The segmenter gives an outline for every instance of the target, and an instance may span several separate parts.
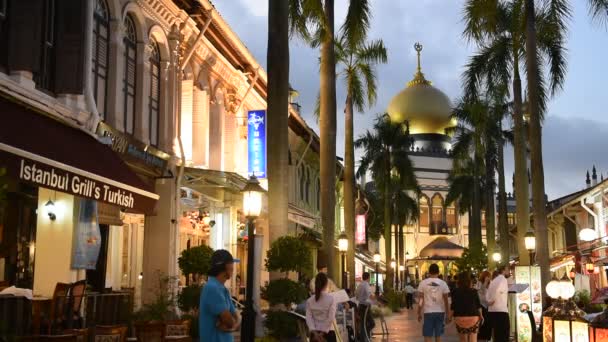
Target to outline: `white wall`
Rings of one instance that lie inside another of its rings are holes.
[[[69,283],[85,278],[84,271],[77,272],[71,269],[72,250],[74,227],[78,211],[78,206],[73,196],[39,187],[38,198],[38,210],[34,268],[34,294],[48,297],[52,297],[56,283],[60,282]],[[50,220],[45,205],[49,199],[54,201],[56,209],[56,220]]]

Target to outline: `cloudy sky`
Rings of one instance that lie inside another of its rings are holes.
[[[591,22],[587,15],[586,1],[574,0],[574,14],[570,24],[568,47],[568,72],[566,86],[550,103],[543,136],[546,187],[550,200],[583,188],[585,171],[596,165],[599,171],[608,176],[608,156],[602,146],[608,142],[608,118],[606,114],[607,97],[606,82],[608,78],[608,32],[605,27]],[[460,17],[464,0],[374,0],[373,5],[373,19],[370,39],[383,39],[389,54],[389,63],[378,67],[379,96],[376,105],[355,117],[355,136],[369,128],[376,114],[384,111],[391,98],[407,84],[415,70],[415,52],[412,45],[419,40],[424,46],[422,64],[426,77],[453,99],[460,95],[460,75],[468,58],[476,49],[461,38],[463,27]],[[217,9],[262,65],[266,65],[267,23],[267,0],[213,0]],[[290,53],[291,65],[290,78],[292,86],[300,92],[300,101],[303,116],[313,127],[318,128],[312,113],[319,85],[318,68],[318,51],[309,48],[302,42],[292,41]],[[338,154],[343,156],[343,116],[344,90],[338,83]],[[347,8],[348,0],[336,0],[336,25],[342,24]],[[512,150],[506,150],[507,176],[513,173]],[[506,181],[511,192],[511,177]]]

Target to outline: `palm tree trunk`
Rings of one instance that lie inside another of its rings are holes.
[[[392,209],[390,193],[389,188],[390,190],[390,153],[387,152],[385,159],[386,164],[385,168],[387,173],[385,176],[383,193],[384,199],[384,228],[385,250],[385,260],[386,276],[384,284],[384,289],[391,289],[393,284],[393,271],[390,266],[391,252],[392,252],[391,245],[391,237],[392,233],[391,222],[391,215]]]
[[[398,243],[397,241],[399,247],[398,250],[399,258],[398,265],[401,265],[405,266],[405,262],[404,241],[404,224],[399,224],[398,229]],[[404,276],[401,272],[398,266],[397,270],[399,273],[401,287],[400,287],[402,290],[405,285],[405,280]]]
[[[537,261],[541,270],[541,281],[543,292],[543,298],[546,294],[545,285],[550,281],[549,254],[547,225],[545,196],[544,173],[542,155],[542,135],[541,120],[539,102],[539,91],[540,81],[538,78],[538,65],[535,20],[535,8],[534,0],[526,0],[526,47],[528,90],[530,113],[530,149],[531,161],[532,193],[535,233],[536,231],[536,249]]]
[[[336,202],[335,198],[336,160],[336,86],[334,36],[334,0],[325,0],[324,9],[327,24],[325,36],[321,45],[320,76],[320,118],[319,122],[320,132],[320,190],[321,218],[323,229],[323,241],[328,263],[328,275],[334,279],[338,279],[338,268],[335,262],[335,210]]]
[[[510,258],[508,222],[507,215],[507,200],[505,188],[504,152],[504,140],[501,135],[498,140],[497,152],[498,162],[498,230],[500,237],[500,247],[501,255],[503,259],[502,263],[508,263]],[[502,132],[502,124],[499,122],[499,132]]]
[[[473,198],[471,220],[469,227],[469,245],[471,250],[477,253],[480,253],[482,249],[481,218],[481,203],[480,174],[479,165],[482,159],[479,155],[477,150],[474,157],[473,178]],[[476,143],[476,147],[480,145]]]
[[[517,243],[517,248],[520,265],[529,265],[529,256],[525,248],[524,238],[529,226],[529,205],[528,178],[526,158],[526,133],[523,119],[522,106],[522,94],[521,81],[519,71],[519,60],[516,53],[514,59],[514,76],[513,85],[514,107],[513,119],[514,123],[514,157],[515,177],[514,181],[515,185],[514,193],[516,202]]]
[[[354,147],[353,118],[353,105],[352,98],[349,94],[346,99],[345,118],[345,155],[344,162],[345,166],[344,173],[344,216],[345,228],[349,243],[349,248],[347,252],[347,268],[350,275],[348,285],[351,290],[355,288],[355,236],[355,202]]]
[[[496,249],[495,244],[495,200],[494,196],[495,182],[495,172],[494,159],[493,157],[495,153],[494,144],[491,137],[486,137],[486,152],[485,156],[486,172],[485,176],[486,180],[486,206],[485,210],[486,232],[488,259],[488,264],[491,269],[494,265],[493,259],[491,256]]]
[[[267,134],[272,137],[273,141],[267,148],[268,168],[267,172],[269,187],[268,196],[269,208],[273,208],[269,212],[269,238],[271,242],[287,234],[288,218],[288,186],[289,182],[288,175],[288,122],[289,58],[289,49],[288,2],[281,0],[269,0],[269,22],[267,59],[268,73],[268,90],[267,103],[268,107]]]

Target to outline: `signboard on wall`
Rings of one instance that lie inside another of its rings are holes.
[[[358,244],[365,244],[366,240],[366,236],[365,232],[366,226],[366,219],[365,215],[356,215],[356,224],[355,239],[355,243]]]
[[[537,326],[540,325],[542,314],[542,293],[540,271],[539,266],[517,266],[515,269],[515,281],[519,284],[529,284],[528,288],[522,292],[516,294],[516,310],[517,340],[520,342],[532,342],[532,329],[529,318],[527,314],[529,308],[532,312]]]
[[[255,175],[258,178],[267,178],[266,169],[266,110],[253,110],[248,112],[247,121],[248,129],[248,172],[249,176]]]

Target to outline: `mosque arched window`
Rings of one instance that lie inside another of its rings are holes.
[[[430,222],[429,217],[429,198],[424,195],[420,197],[419,201],[419,205],[420,213],[419,218],[420,228],[424,228],[428,230]]]
[[[432,216],[431,220],[433,224],[438,224],[443,223],[443,216],[444,206],[443,208],[444,202],[442,196],[439,194],[435,194],[432,198]]]

